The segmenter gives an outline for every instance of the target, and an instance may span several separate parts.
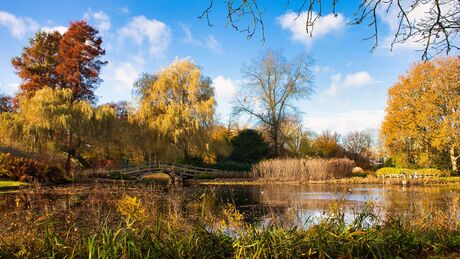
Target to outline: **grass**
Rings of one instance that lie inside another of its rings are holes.
[[[17,181],[6,181],[0,180],[0,190],[5,189],[12,189],[19,188],[19,187],[27,185],[26,183]]]
[[[379,217],[371,202],[351,218],[347,217],[340,204],[331,204],[330,208],[318,219],[307,219],[302,226],[281,224],[274,218],[263,226],[243,223],[244,216],[231,204],[221,205],[215,214],[211,213],[213,204],[208,194],[202,195],[187,206],[183,204],[184,198],[176,193],[169,194],[166,201],[158,203],[152,202],[149,198],[159,194],[156,190],[132,191],[138,194],[130,196],[122,190],[89,192],[84,200],[79,201],[72,199],[64,203],[49,204],[38,195],[42,191],[38,188],[34,194],[25,193],[14,198],[15,211],[3,211],[0,232],[0,258],[31,257],[66,258],[340,258],[417,258],[431,256],[459,255],[460,243],[460,224],[457,218],[447,214],[443,211],[432,211],[415,218],[408,218],[401,215],[391,214],[384,218]],[[184,206],[196,213],[192,221],[185,219]],[[37,211],[31,210],[35,206],[42,208],[50,206],[55,209],[46,212],[41,209]],[[166,206],[166,210],[160,210],[160,206]]]

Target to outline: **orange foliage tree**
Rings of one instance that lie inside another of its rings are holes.
[[[436,165],[435,157],[439,156],[441,160],[449,161],[453,171],[458,172],[458,161],[460,157],[460,59],[455,57],[439,58],[429,62],[422,62],[414,65],[406,75],[400,77],[394,86],[389,89],[389,95],[385,118],[381,128],[385,146],[392,156],[399,156],[404,164],[419,166],[431,166]]]
[[[68,30],[63,36],[59,44],[59,55],[60,61],[56,68],[56,72],[62,79],[62,88],[71,88],[74,95],[74,99],[83,100],[95,102],[94,88],[102,81],[99,77],[100,70],[102,65],[107,63],[100,58],[106,53],[102,46],[102,38],[98,36],[98,31],[89,25],[84,21],[70,22]]]

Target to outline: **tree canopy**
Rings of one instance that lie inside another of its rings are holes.
[[[203,75],[200,68],[188,60],[177,60],[156,74],[147,90],[143,90],[138,113],[138,118],[144,123],[150,127],[158,130],[160,133],[169,138],[183,151],[184,159],[186,160],[190,159],[190,154],[194,145],[193,140],[198,139],[198,135],[202,130],[211,124],[213,120],[215,107],[214,90],[211,85],[211,80]]]
[[[398,158],[400,164],[418,166],[428,166],[437,160],[450,160],[450,165],[453,171],[458,171],[458,162],[460,155],[460,59],[453,57],[436,59],[432,61],[415,64],[406,75],[401,76],[394,86],[389,89],[388,93],[389,97],[384,121],[382,125],[382,134],[385,145],[390,154]]]

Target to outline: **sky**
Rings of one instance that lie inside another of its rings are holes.
[[[305,13],[298,16],[294,13],[298,8],[293,1],[286,7],[286,1],[260,1],[266,8],[263,16],[265,41],[262,41],[260,28],[251,39],[227,26],[225,2],[216,0],[210,14],[211,27],[206,20],[197,18],[209,6],[210,0],[139,0],[135,1],[121,0],[85,0],[73,1],[51,0],[24,0],[20,1],[0,0],[0,90],[8,94],[14,94],[20,82],[10,63],[12,57],[20,55],[22,48],[27,45],[29,39],[37,30],[65,32],[69,21],[86,20],[100,31],[108,63],[101,71],[102,82],[96,92],[100,103],[132,99],[132,84],[141,73],[155,73],[175,60],[185,58],[190,59],[202,68],[204,74],[212,79],[217,101],[217,117],[224,123],[228,120],[233,100],[239,89],[244,87],[241,68],[269,47],[278,50],[289,58],[305,52],[313,58],[314,92],[309,99],[296,101],[305,127],[318,133],[327,130],[336,131],[343,135],[353,131],[371,128],[377,129],[384,117],[388,88],[392,86],[401,74],[408,70],[412,63],[420,61],[422,53],[415,51],[421,47],[414,42],[398,45],[393,51],[389,51],[389,42],[395,30],[396,18],[392,13],[378,12],[380,46],[370,54],[374,42],[363,40],[374,32],[366,26],[350,26],[358,1],[340,1],[337,17],[326,8],[317,23],[311,38],[305,31]]]

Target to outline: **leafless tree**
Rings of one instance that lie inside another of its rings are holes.
[[[366,39],[374,39],[372,51],[378,46],[380,34],[380,15],[391,15],[395,22],[394,35],[391,45],[391,51],[396,44],[402,44],[408,42],[414,42],[421,45],[422,59],[428,59],[441,53],[449,54],[453,50],[460,50],[460,0],[362,0],[356,8],[353,19],[348,24],[353,25],[359,25],[364,24],[372,28],[372,33]],[[265,39],[264,22],[263,15],[267,8],[263,5],[263,1],[251,0],[223,0],[227,10],[227,25],[245,34],[251,39],[259,28],[263,42]],[[318,0],[301,0],[297,1],[285,0],[287,9],[291,4],[296,5],[292,8],[297,11],[299,17],[304,11],[307,17],[305,27],[306,33],[312,36],[316,22],[327,11],[337,15],[340,9],[339,0],[322,1]],[[212,26],[209,16],[215,5],[215,0],[209,0],[211,4],[198,16],[207,20],[208,24]]]
[[[370,150],[373,141],[370,133],[366,131],[356,131],[348,134],[344,139],[344,146],[347,151],[353,154],[355,154],[362,155]]]
[[[272,143],[273,153],[275,156],[279,156],[281,143],[280,139],[281,125],[286,118],[297,115],[297,110],[293,103],[295,99],[308,98],[312,92],[311,60],[308,56],[300,55],[293,60],[289,61],[279,52],[272,50],[268,50],[253,60],[251,64],[243,68],[244,86],[239,92],[235,101],[234,112],[236,114],[245,113],[256,119],[261,126],[267,129]]]

